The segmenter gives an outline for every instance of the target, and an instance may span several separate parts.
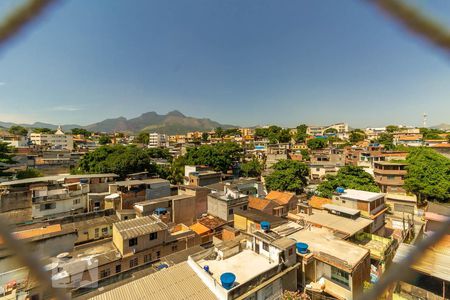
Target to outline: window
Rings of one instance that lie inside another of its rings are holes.
[[[117,265],[116,264],[115,271],[116,273],[120,273],[121,271],[121,264]]]
[[[331,279],[348,287],[349,285],[349,275],[348,273],[333,266],[331,266]]]
[[[149,239],[152,240],[156,240],[157,238],[157,232],[152,232],[151,234],[150,232]]]
[[[147,263],[151,261],[151,253],[144,255],[144,263]]]
[[[293,253],[293,248],[290,248],[288,254],[290,257]]]
[[[160,251],[157,251],[156,254],[156,255],[159,260],[160,256]]]
[[[101,271],[100,274],[100,278],[102,278],[109,277],[110,275],[110,269],[105,269]]]
[[[247,205],[244,205],[243,208],[243,210],[247,210],[248,206],[247,208]]]
[[[108,233],[108,229],[109,228],[105,227],[103,228],[102,229],[102,235],[107,235]]]
[[[137,238],[133,238],[129,240],[129,245],[130,247],[134,246],[138,244]]]
[[[387,179],[390,180],[394,180],[395,178],[395,176],[393,175],[387,175]]]
[[[173,252],[177,251],[177,247],[178,249],[177,245],[173,245],[172,248],[172,252]]]
[[[56,208],[56,203],[47,203],[45,204],[41,204],[40,207],[40,211],[54,209]]]
[[[262,245],[263,250],[268,251],[269,251],[269,247],[268,243],[264,242],[263,243],[263,247]]]
[[[234,213],[233,209],[231,209],[233,208],[229,209],[228,214],[231,215]]]
[[[99,236],[99,228],[95,228],[95,238],[98,238]]]
[[[73,205],[76,205],[81,203],[81,199],[79,198],[73,200]]]
[[[130,260],[130,268],[136,267],[138,264],[138,259],[137,257]]]

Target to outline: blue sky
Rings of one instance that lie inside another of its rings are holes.
[[[295,126],[300,123],[321,124],[344,121],[355,127],[376,126],[391,124],[420,125],[423,111],[429,114],[429,125],[450,121],[450,65],[448,56],[411,35],[364,0],[335,1],[276,0],[138,0],[128,1],[99,0],[91,1],[71,0],[55,6],[41,19],[0,51],[0,120],[25,122],[42,121],[65,124],[69,123],[86,124],[117,116],[134,117],[148,111],[163,113],[176,109],[190,116],[207,117],[223,123],[242,125],[273,124]],[[450,0],[412,2],[443,21],[450,27]],[[1,0],[0,17],[4,15],[21,1]]]

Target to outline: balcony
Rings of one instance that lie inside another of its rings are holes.
[[[378,168],[374,168],[374,171],[373,171],[375,175],[379,174],[380,175],[395,175],[402,176],[407,174],[407,170],[402,169],[392,170],[382,169]]]

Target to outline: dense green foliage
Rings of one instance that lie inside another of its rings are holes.
[[[26,136],[28,134],[28,130],[24,127],[19,125],[14,125],[10,127],[8,131],[10,133],[16,135]]]
[[[42,177],[43,175],[38,169],[34,168],[27,168],[26,170],[17,172],[16,177],[18,179],[25,179],[29,178]]]
[[[223,129],[221,127],[217,127],[215,130],[215,135],[217,138],[221,138],[225,137],[225,133]]]
[[[416,195],[420,201],[428,200],[444,202],[449,202],[450,198],[450,159],[446,158],[430,148],[421,147],[419,148],[410,149],[407,159],[408,164],[407,169],[407,174],[405,178],[405,188]]]
[[[308,126],[304,124],[302,124],[296,127],[297,131],[295,135],[294,136],[294,140],[298,143],[304,143],[307,137],[307,130]]]
[[[55,133],[55,130],[54,130],[47,128],[33,128],[32,132],[35,133],[51,134]]]
[[[355,189],[374,192],[379,192],[379,189],[374,180],[372,176],[368,173],[364,171],[362,167],[350,166],[345,166],[339,170],[337,175],[327,175],[325,180],[318,186],[317,191],[318,194],[323,197],[331,198],[333,194],[337,187],[349,188],[350,189]]]
[[[6,173],[2,172],[8,168],[6,166],[2,166],[2,164],[12,164],[16,163],[13,159],[13,148],[9,146],[9,144],[4,142],[0,142],[0,175],[10,175],[8,174],[4,174]]]
[[[364,140],[366,137],[365,133],[361,130],[360,129],[356,129],[350,132],[349,141],[352,143],[356,143]]]
[[[307,149],[301,149],[300,152],[302,156],[302,159],[305,161],[309,161],[310,159],[309,153]]]
[[[243,176],[248,177],[259,177],[261,174],[263,169],[263,165],[262,164],[257,158],[253,157],[252,160],[249,161],[241,164],[241,172]]]
[[[204,142],[207,142],[209,138],[209,134],[207,132],[203,132],[202,135],[201,139],[203,143]]]
[[[98,141],[100,145],[106,145],[111,143],[112,142],[110,137],[107,135],[104,135],[100,136],[100,137]]]
[[[227,172],[235,162],[239,162],[242,156],[243,151],[240,145],[233,143],[220,143],[213,145],[202,145],[198,147],[188,148],[185,157],[185,163],[189,165],[205,165],[209,166],[215,170],[223,172]]]
[[[113,173],[117,174],[123,179],[127,174],[146,171],[150,173],[155,173],[164,177],[165,174],[163,169],[156,166],[152,159],[159,154],[153,149],[143,149],[133,146],[113,145],[98,147],[95,151],[87,153],[81,160],[78,166],[74,171],[76,173]]]
[[[167,179],[173,184],[181,184],[183,183],[184,173],[184,168],[186,164],[185,159],[183,156],[181,156],[173,160],[168,170]]]
[[[150,144],[149,143],[149,133],[145,132],[140,132],[136,138],[135,138],[134,142],[139,143],[146,145]]]
[[[273,125],[267,128],[257,128],[255,131],[255,136],[258,138],[266,138],[268,139],[270,144],[283,143],[285,143],[290,142],[291,138],[290,131],[289,129],[282,129],[282,128],[278,126]]]
[[[423,139],[426,140],[435,140],[442,139],[442,138],[439,134],[445,133],[446,132],[438,129],[424,128],[420,128],[420,133],[424,134],[423,135]]]
[[[399,127],[395,125],[390,125],[386,126],[386,131],[389,133],[391,133],[399,131]]]
[[[73,128],[71,131],[72,134],[75,135],[84,135],[82,136],[87,137],[91,136],[91,132],[85,129],[81,128]]]
[[[241,133],[239,128],[233,128],[229,129],[226,129],[224,132],[225,135],[228,136],[241,136]]]
[[[328,140],[323,138],[315,138],[308,140],[307,143],[308,148],[312,150],[321,149],[326,148],[328,144]]]
[[[380,144],[382,144],[386,150],[393,150],[395,149],[395,145],[393,143],[393,135],[390,133],[381,133],[376,141],[377,142]]]
[[[334,128],[329,128],[325,130],[324,133],[325,134],[334,134],[338,133],[338,130]]]
[[[268,190],[288,191],[292,192],[301,193],[306,185],[309,174],[309,169],[307,165],[301,162],[290,160],[281,160],[272,166],[274,170],[270,175],[268,175],[265,179]]]

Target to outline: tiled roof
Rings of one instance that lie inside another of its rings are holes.
[[[330,199],[317,196],[312,196],[308,203],[309,203],[310,206],[317,209],[323,209],[323,207],[321,207],[325,204],[331,204],[332,202]]]
[[[270,200],[258,198],[257,197],[249,196],[249,202],[248,206],[251,208],[258,210],[264,210],[271,202]]]
[[[294,198],[295,196],[295,194],[287,192],[271,191],[266,197],[266,199],[275,201],[277,203],[280,205],[284,205],[289,203],[293,196]]]
[[[212,230],[205,226],[200,223],[196,223],[192,225],[189,228],[193,231],[199,235],[205,234],[206,233]]]
[[[114,225],[125,240],[140,236],[154,232],[165,230],[168,228],[166,224],[156,217],[152,216],[147,216],[145,217],[132,219],[114,223]]]

